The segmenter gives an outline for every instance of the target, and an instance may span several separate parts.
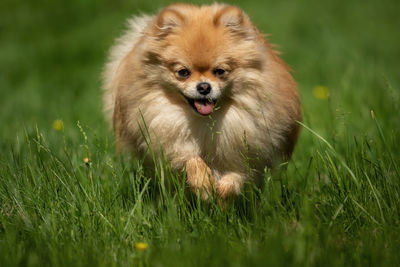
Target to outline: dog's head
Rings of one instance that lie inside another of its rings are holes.
[[[182,96],[197,114],[205,116],[210,114],[215,110],[215,106],[240,77],[244,73],[254,71],[254,69],[260,70],[264,61],[264,48],[262,39],[257,31],[243,11],[236,7],[217,4],[199,7],[185,4],[174,4],[160,11],[144,34],[145,41],[142,46],[145,51],[143,60],[148,75],[164,84],[166,88],[171,89]]]

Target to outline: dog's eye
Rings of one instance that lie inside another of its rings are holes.
[[[222,77],[226,72],[225,70],[220,68],[217,68],[213,70],[213,74],[217,77]]]
[[[189,77],[191,73],[190,70],[189,70],[185,68],[181,69],[177,71],[177,75],[181,78],[185,78],[185,79]]]

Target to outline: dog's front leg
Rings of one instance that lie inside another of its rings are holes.
[[[211,169],[207,165],[200,157],[194,157],[186,162],[186,166],[187,182],[192,192],[195,193],[199,192],[201,199],[206,200],[212,196],[212,189],[214,185],[214,180]]]
[[[241,174],[233,172],[229,172],[222,176],[220,180],[219,179],[216,185],[216,190],[219,197],[224,200],[232,196],[236,196],[240,194],[242,186],[244,182],[245,178]]]

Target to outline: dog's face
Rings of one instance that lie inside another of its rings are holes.
[[[164,50],[163,57],[164,64],[168,69],[168,78],[186,99],[193,110],[202,115],[209,115],[213,110],[218,101],[221,97],[230,81],[230,75],[235,66],[235,60],[224,53],[223,31],[213,28],[211,32],[209,27],[201,28],[194,32],[187,27],[182,26],[182,30],[179,35],[170,35],[167,39],[171,45]]]
[[[193,12],[190,5],[174,5],[165,9],[158,15],[154,29],[154,40],[149,50],[152,57],[157,63],[155,67],[158,68],[159,76],[164,82],[174,89],[186,100],[188,105],[198,114],[205,116],[212,113],[216,104],[220,102],[222,97],[229,89],[237,76],[234,71],[241,68],[249,68],[261,65],[262,58],[257,43],[254,30],[252,26],[241,10],[233,7],[215,6],[213,10],[202,10]]]

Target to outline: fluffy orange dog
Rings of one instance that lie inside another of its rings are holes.
[[[136,155],[143,155],[150,148],[158,155],[164,152],[172,167],[187,172],[187,183],[193,192],[199,191],[203,199],[207,199],[213,187],[222,199],[239,194],[243,183],[251,179],[259,186],[264,167],[273,167],[276,163],[289,158],[296,142],[299,131],[298,121],[302,119],[298,93],[295,83],[283,61],[279,58],[245,13],[237,7],[219,4],[200,7],[186,4],[175,4],[167,7],[154,16],[135,17],[129,21],[129,30],[115,43],[104,72],[105,105],[108,116],[112,120],[118,147],[129,147]],[[147,127],[149,136],[142,135]]]

